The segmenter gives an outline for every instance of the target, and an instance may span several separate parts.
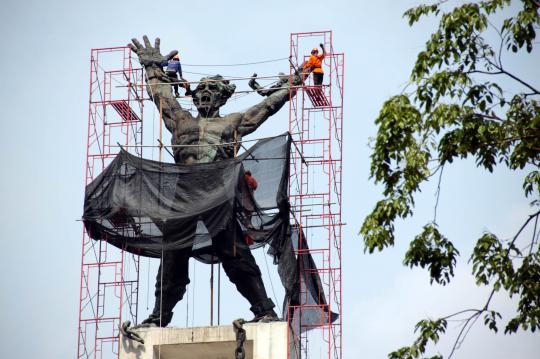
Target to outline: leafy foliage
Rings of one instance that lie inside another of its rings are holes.
[[[540,330],[540,255],[538,251],[525,257],[522,263],[517,270],[515,275],[514,280],[510,281],[507,289],[511,296],[515,294],[519,295],[519,300],[517,310],[517,315],[508,322],[505,329],[505,333],[514,333],[521,327],[524,331],[529,329],[533,332],[538,329]]]
[[[419,336],[410,347],[403,347],[394,352],[393,352],[388,355],[389,359],[410,359],[419,358],[421,354],[426,351],[426,347],[429,342],[436,343],[439,341],[440,335],[445,332],[447,325],[447,319],[439,319],[437,320],[423,320],[417,323],[415,327],[415,332],[419,332]],[[426,359],[442,359],[442,356],[437,355]]]
[[[515,273],[512,260],[509,254],[513,251],[517,256],[522,253],[517,249],[513,243],[509,244],[508,248],[505,248],[502,243],[494,234],[486,233],[478,240],[474,249],[471,259],[473,263],[473,273],[477,280],[477,284],[487,285],[491,283],[495,291],[498,291],[501,287],[508,288],[513,280]]]
[[[428,267],[430,272],[430,280],[432,284],[435,281],[440,284],[446,284],[450,281],[450,277],[454,275],[453,269],[456,263],[456,258],[459,254],[458,250],[442,235],[434,224],[427,224],[424,228],[422,233],[415,237],[405,255],[404,264],[410,266],[411,268],[415,266]]]
[[[511,0],[489,0],[465,3],[452,7],[449,1],[443,0],[435,4],[421,5],[406,11],[404,15],[411,26],[427,16],[437,16],[439,24],[418,56],[411,73],[411,82],[403,93],[392,97],[384,103],[375,122],[379,130],[374,140],[370,173],[375,182],[383,186],[383,197],[365,219],[360,231],[365,243],[365,250],[371,253],[393,245],[395,241],[395,221],[412,216],[415,196],[422,184],[443,168],[459,159],[474,158],[477,166],[491,172],[499,165],[511,170],[530,169],[523,182],[524,195],[533,199],[532,206],[539,206],[540,173],[537,169],[540,161],[540,93],[538,85],[513,73],[503,62],[503,55],[528,56],[534,49],[536,33],[540,27],[539,2],[535,0],[522,0],[510,7]],[[476,243],[470,260],[477,283],[493,290],[484,308],[466,310],[455,314],[472,314],[464,323],[464,329],[483,313],[485,325],[496,333],[502,315],[489,308],[493,294],[502,290],[510,297],[518,296],[517,315],[506,323],[505,333],[540,329],[540,290],[539,243],[536,239],[539,210],[527,219],[524,225],[512,240],[505,242],[492,233],[485,233]],[[459,251],[439,230],[435,217],[411,242],[403,263],[408,266],[428,268],[431,281],[444,285],[451,281]],[[420,321],[415,329],[421,334],[412,346],[402,348],[390,354],[390,358],[418,358],[425,353],[427,343],[436,343],[440,335],[446,331],[446,322],[443,318],[437,321]],[[519,250],[516,243],[526,225],[534,223],[533,237],[525,250]],[[457,344],[468,330],[461,330],[450,356],[454,354]],[[515,94],[507,89],[509,83],[521,89]]]

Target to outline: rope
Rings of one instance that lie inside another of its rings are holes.
[[[314,88],[318,88],[327,86],[329,85],[323,85],[319,86],[293,86],[287,87],[289,86],[274,88],[264,88],[267,89],[276,90],[300,88],[310,89]],[[260,90],[260,89],[256,90],[249,90],[235,91],[233,95],[248,94],[261,91]],[[183,99],[188,99],[193,97],[191,96],[181,96],[177,98],[180,99],[179,102]],[[189,105],[192,103],[188,101],[190,100],[182,100],[184,101],[180,104]],[[237,99],[238,98],[243,96],[240,96],[235,98],[231,96],[231,100]],[[269,86],[275,82],[274,82],[264,86]],[[143,100],[149,100],[149,98],[143,98]],[[118,87],[128,87],[126,86],[115,86]],[[146,85],[137,85],[140,86],[148,86]],[[164,84],[166,83],[161,83]]]
[[[196,280],[196,260],[193,260],[193,283],[192,302],[192,310],[191,323],[192,328],[194,326],[195,310],[195,302],[196,304],[195,298],[196,292],[195,283],[197,283]]]
[[[169,147],[173,148],[178,147],[199,147],[218,146],[233,145],[241,143],[245,143],[254,142],[261,140],[270,139],[277,136],[266,136],[268,137],[263,137],[247,140],[242,140],[234,142],[227,142],[216,144],[211,143],[209,144],[204,144],[200,145],[196,144],[176,145],[163,145],[163,147]],[[131,147],[160,147],[160,145],[133,145],[125,146],[111,145],[111,147],[122,147],[126,148]],[[300,133],[293,133],[289,135],[296,135]],[[292,142],[295,143],[294,139]]]
[[[149,304],[150,282],[150,257],[148,258],[147,277],[147,296],[146,301],[147,311],[149,308]],[[152,105],[152,138],[155,138],[155,132],[156,112],[156,107]],[[155,150],[158,146],[153,146],[151,152],[151,157],[154,161],[155,159]],[[146,71],[144,71],[144,76],[145,76],[147,81],[148,81],[148,77]],[[153,91],[151,87],[149,89],[153,98]]]
[[[183,71],[183,73],[198,75],[209,76],[214,76],[217,74],[213,73],[196,72],[190,71]],[[220,75],[223,76],[225,78],[232,78],[237,76],[227,75]]]
[[[231,100],[235,100],[234,101],[238,100],[238,99],[246,96],[253,92],[257,92],[257,90],[250,90],[246,91],[236,92],[231,96]],[[263,87],[264,89],[268,89],[268,87],[273,85],[277,83],[280,80],[275,80],[264,86]]]
[[[290,79],[293,75],[269,75],[267,76],[258,76],[236,77],[227,77],[222,76],[224,79],[206,79],[203,81],[178,81],[162,82],[158,82],[151,84],[148,83],[142,84],[120,85],[116,86],[117,88],[122,87],[136,87],[134,86],[141,87],[161,85],[188,84],[196,84],[204,82],[222,82],[223,80],[234,81],[239,81],[248,80],[255,79],[253,80],[268,79],[279,79],[283,77],[287,77]],[[303,75],[310,74],[303,72],[299,75]],[[292,86],[298,88],[306,86]],[[319,88],[324,85],[315,85]],[[209,76],[214,76],[213,74]]]
[[[275,293],[272,279],[270,274],[269,267],[267,261],[266,255],[263,250],[263,255],[268,276],[270,281],[272,293],[273,293],[273,297],[275,301],[276,306],[277,306],[280,313],[282,313],[282,311],[280,305],[278,304],[277,297]],[[266,247],[266,243],[263,248],[265,251]]]
[[[164,262],[163,258],[164,252],[163,248],[163,244],[162,242],[161,250],[160,277],[161,275],[160,284],[160,314],[159,321],[160,325],[158,326],[162,327],[162,320],[163,292],[163,279],[164,265],[163,267]],[[163,332],[161,329],[160,334],[160,343],[158,347],[158,358],[161,359],[161,343],[163,343]]]
[[[163,287],[163,257],[164,250],[163,249],[163,242],[161,247],[160,270],[160,309],[160,319],[159,317],[160,328],[162,325],[162,321]],[[163,341],[163,331],[160,331],[160,344],[158,347],[158,358],[161,359],[161,344]],[[153,110],[153,135],[154,133],[156,108],[154,105]],[[149,86],[149,91],[151,94],[151,98],[155,98],[152,88],[152,86]],[[146,78],[146,82],[150,83],[147,72],[145,70],[144,74]],[[161,115],[159,119],[161,125],[162,117],[161,119]],[[161,150],[160,155],[161,157]]]
[[[189,295],[190,293],[189,286],[186,286],[185,300],[186,302],[186,328],[188,327],[189,323]],[[188,274],[189,272],[189,257],[188,259]]]
[[[316,86],[287,86],[272,88],[267,88],[273,90],[294,89],[298,89],[302,88],[307,89],[315,89],[328,86],[329,85],[320,85]],[[233,95],[244,94],[248,94],[261,91],[260,90],[260,89],[256,90],[249,90],[235,91]],[[178,98],[183,99],[192,98],[192,96],[181,96]],[[160,83],[163,84],[168,84],[170,85],[175,83]],[[139,86],[149,86],[147,85],[136,85]],[[128,87],[126,86],[115,86],[118,87]],[[143,100],[147,100],[147,98],[143,98]],[[186,101],[185,104],[189,104]],[[271,86],[269,85],[271,84],[267,85],[265,86]]]
[[[245,66],[259,64],[267,63],[276,62],[289,59],[289,57],[284,57],[286,58],[282,58],[251,62],[246,63],[226,64],[191,64],[183,63],[182,66],[191,67],[226,67]]]
[[[267,63],[276,62],[289,59],[289,57],[283,57],[285,58],[281,58],[266,60],[258,61],[245,63],[227,64],[197,64],[181,63],[182,66],[189,67],[228,67],[247,66],[251,65]],[[137,60],[138,60],[138,58],[133,56],[130,58]]]

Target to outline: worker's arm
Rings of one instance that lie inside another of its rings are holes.
[[[280,110],[290,98],[289,90],[291,86],[296,86],[302,84],[301,78],[298,74],[292,75],[292,81],[287,78],[279,89],[276,89],[270,94],[260,103],[248,109],[245,113],[241,114],[240,122],[238,128],[239,134],[243,136],[253,132],[265,121],[271,116]],[[291,96],[295,96],[297,90],[293,88]]]
[[[309,74],[312,70],[313,64],[311,58],[311,56],[309,59],[302,64],[303,73],[306,74],[306,73]]]
[[[320,43],[321,51],[322,49],[322,55],[321,53],[320,58],[321,60],[325,58],[326,56],[326,51],[324,46],[323,43]]]
[[[165,63],[178,53],[175,49],[165,56],[161,55],[160,50],[160,39],[157,37],[153,48],[146,35],[143,36],[144,46],[136,39],[132,39],[133,44],[128,44],[131,48],[138,56],[140,62],[146,71],[147,79],[147,92],[155,104],[158,110],[162,112],[165,125],[169,131],[173,132],[176,124],[176,120],[186,117],[191,117],[190,113],[182,108],[174,96],[171,87],[168,83],[170,80],[165,74],[162,68],[163,64]]]

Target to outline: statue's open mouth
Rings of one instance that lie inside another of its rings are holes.
[[[211,102],[211,98],[210,94],[206,93],[204,93],[201,97],[201,103],[202,103],[206,104]]]

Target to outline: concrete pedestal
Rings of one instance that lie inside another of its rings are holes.
[[[176,359],[180,358],[199,359],[233,359],[236,346],[236,337],[232,326],[214,326],[212,327],[178,328],[142,328],[136,331],[145,341],[144,345],[128,339],[121,337],[120,359]],[[246,338],[244,345],[246,353],[246,359],[287,359],[287,334],[288,326],[286,322],[275,322],[273,323],[259,323],[245,324]]]

